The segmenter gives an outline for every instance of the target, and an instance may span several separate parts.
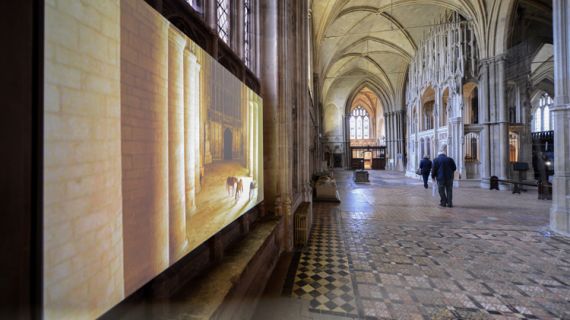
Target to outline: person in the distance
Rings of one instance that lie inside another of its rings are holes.
[[[445,207],[452,207],[452,194],[454,173],[456,170],[456,165],[454,161],[451,157],[447,157],[446,153],[447,151],[447,145],[443,145],[441,148],[437,158],[434,159],[433,163],[432,174],[432,178],[436,179],[438,184],[438,189],[440,196],[440,206]]]

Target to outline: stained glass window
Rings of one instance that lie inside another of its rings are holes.
[[[369,139],[370,135],[369,134],[370,121],[368,116],[365,116],[363,122],[363,138],[365,139]]]
[[[359,106],[353,110],[349,121],[350,127],[350,135],[351,139],[369,139],[370,137],[371,125],[370,121],[371,121],[370,117],[368,113],[365,109]]]

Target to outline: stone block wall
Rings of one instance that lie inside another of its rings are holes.
[[[121,118],[122,131],[123,193],[123,216],[125,291],[128,295],[169,266],[169,214],[168,126],[168,43],[169,23],[157,13],[150,10],[144,1],[134,0],[122,0],[121,5],[121,97],[122,101]]]
[[[120,69],[120,22],[119,0],[102,0],[95,2],[68,0],[47,0],[45,6],[45,121],[44,144],[44,303],[46,319],[62,319],[95,318],[124,297],[121,174]]]

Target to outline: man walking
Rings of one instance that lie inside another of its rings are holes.
[[[428,155],[426,154],[420,162],[419,168],[422,176],[423,177],[424,187],[426,190],[428,187],[428,180],[432,166],[432,161],[430,160]]]
[[[454,173],[456,170],[456,165],[453,159],[446,156],[447,146],[443,145],[441,148],[437,158],[434,159],[433,163],[432,174],[432,178],[437,180],[438,185],[438,189],[440,196],[440,206],[445,207],[452,207],[452,193]]]

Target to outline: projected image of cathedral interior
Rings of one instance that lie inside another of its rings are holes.
[[[36,0],[2,2],[2,32],[6,47],[1,53],[4,114],[0,119],[1,140],[4,147],[2,176],[3,211],[0,318],[10,319],[570,319],[570,2],[561,0]]]

